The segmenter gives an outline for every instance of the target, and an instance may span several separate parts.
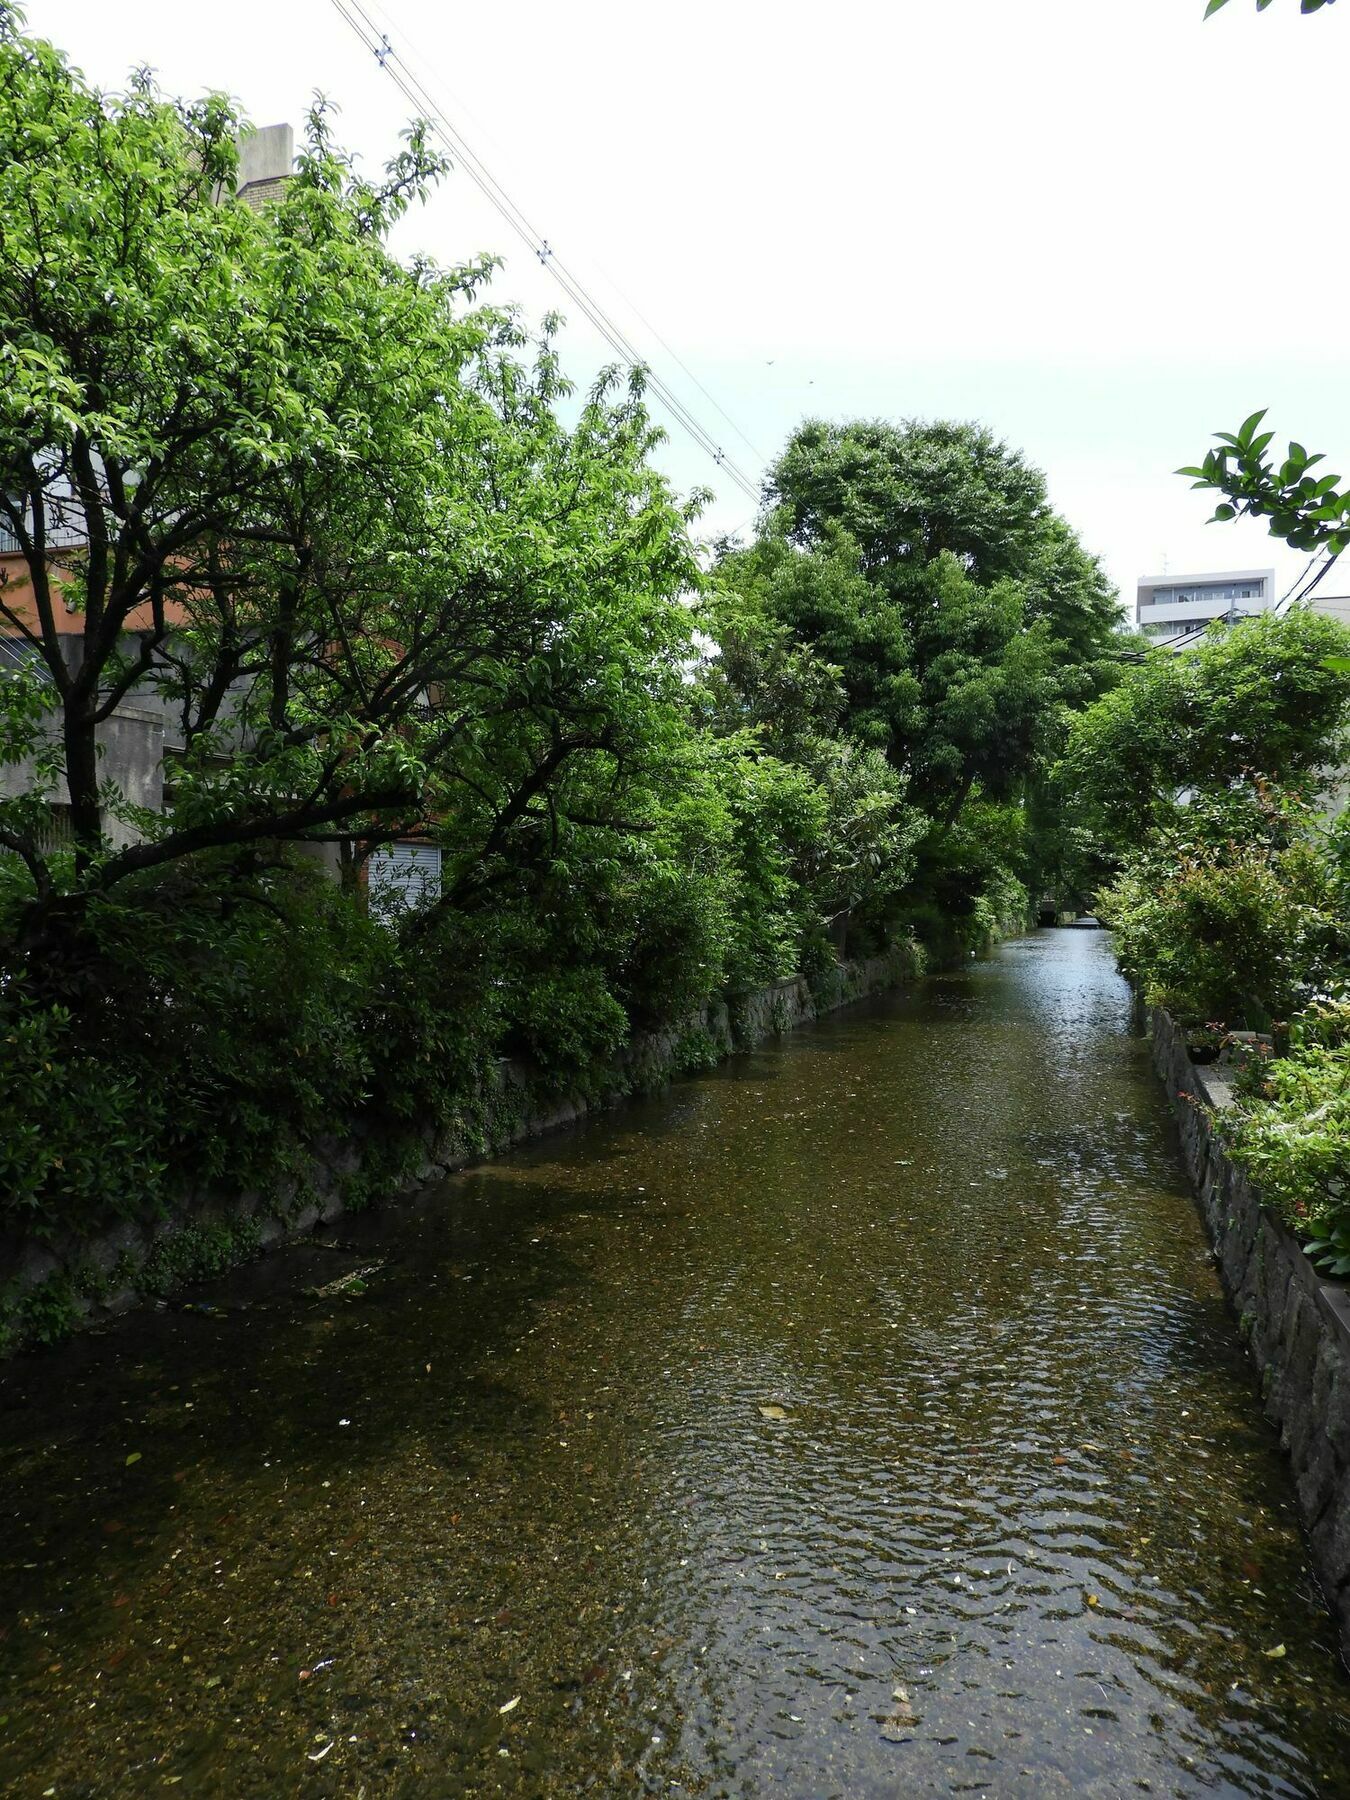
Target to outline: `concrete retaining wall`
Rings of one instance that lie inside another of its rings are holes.
[[[1233,1094],[1228,1070],[1191,1062],[1183,1032],[1166,1012],[1156,1008],[1152,1015],[1153,1057],[1176,1111],[1185,1153],[1222,1279],[1261,1377],[1265,1408],[1292,1463],[1300,1509],[1312,1551],[1313,1566],[1340,1626],[1343,1654],[1350,1665],[1350,1288],[1322,1279],[1291,1233],[1263,1208],[1245,1174],[1230,1161],[1203,1107],[1221,1113]]]
[[[99,1321],[277,1244],[296,1240],[340,1218],[358,1193],[365,1204],[371,1182],[360,1181],[377,1144],[334,1137],[315,1146],[310,1166],[287,1194],[186,1193],[168,1217],[145,1223],[119,1221],[97,1235],[51,1239],[0,1237],[0,1356],[28,1341],[47,1341],[83,1324]],[[472,1126],[439,1138],[429,1133],[410,1177],[379,1198],[390,1200],[638,1093],[651,1091],[685,1069],[708,1066],[857,999],[893,986],[917,969],[916,953],[905,947],[887,956],[842,964],[812,988],[802,977],[784,981],[750,995],[714,1000],[692,1017],[660,1031],[638,1034],[580,1093],[550,1089],[537,1070],[504,1060]]]

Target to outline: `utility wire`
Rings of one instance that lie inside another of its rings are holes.
[[[768,457],[747,435],[634,300],[602,268],[601,273],[633,314],[734,432],[762,467],[767,465]],[[390,15],[374,0],[349,0],[349,4],[362,16],[372,34],[378,29],[376,21],[370,18],[371,12],[379,13],[392,25]],[[398,58],[408,77],[409,85],[417,89],[427,106],[434,107],[433,99],[419,78],[410,69],[405,57]],[[518,211],[475,153],[471,153],[484,176],[491,181],[504,203]],[[402,36],[410,52],[422,62],[429,61],[405,30]],[[521,218],[533,240],[544,243],[538,232],[525,221],[522,213]],[[454,134],[462,153],[469,149],[462,135],[455,127]],[[382,49],[388,39],[381,36]]]
[[[751,501],[759,504],[760,486],[725,450],[694,414],[649,365],[624,332],[561,261],[544,236],[504,190],[371,17],[360,0],[331,0],[332,6],[406,98],[438,136],[447,152],[542,265],[549,270],[564,292],[616,355],[632,370],[643,369],[649,389],[678,424]],[[654,336],[763,463],[761,455],[655,329],[643,320]]]
[[[1315,554],[1290,589],[1273,610],[1281,616],[1311,595],[1338,561],[1341,553],[1332,554],[1326,554],[1320,566],[1312,573],[1317,559]]]
[[[1322,552],[1314,552],[1282,596],[1268,609],[1272,616],[1281,617],[1310,597],[1339,559],[1339,555],[1326,555]],[[1213,620],[1207,620],[1193,627],[1168,637],[1156,640],[1158,647],[1173,649],[1183,647],[1193,639],[1203,636]],[[1260,616],[1241,614],[1237,617]],[[1319,557],[1323,558],[1319,566]]]

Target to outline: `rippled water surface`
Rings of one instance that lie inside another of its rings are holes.
[[[341,1227],[343,1248],[285,1253],[203,1296],[219,1312],[150,1314],[9,1372],[1,1385],[0,1792],[17,1795],[559,1796],[661,1793],[733,1796],[1350,1795],[1350,1692],[1305,1564],[1290,1489],[1195,1221],[1162,1100],[1100,934],[1064,931],[1022,939],[969,971],[839,1017],[657,1099],[448,1183],[419,1207]],[[381,1264],[357,1297],[302,1293],[367,1264]]]

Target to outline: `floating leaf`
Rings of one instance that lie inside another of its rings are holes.
[[[772,1404],[761,1404],[758,1409],[762,1417],[767,1420],[774,1421],[786,1420],[789,1415],[782,1405]]]
[[[1264,1651],[1264,1655],[1268,1658],[1273,1659],[1283,1659],[1287,1654],[1285,1644],[1281,1643]]]
[[[505,1715],[511,1712],[520,1704],[521,1696],[517,1695],[501,1706],[499,1708],[499,1714]]]
[[[129,1467],[142,1459],[142,1453],[138,1452],[132,1452],[126,1457],[125,1466]]]

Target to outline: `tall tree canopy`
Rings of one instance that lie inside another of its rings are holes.
[[[688,633],[678,596],[697,577],[682,511],[647,461],[654,437],[637,383],[602,382],[568,427],[555,405],[567,392],[548,338],[531,348],[510,314],[474,304],[489,266],[403,265],[384,248],[389,226],[441,171],[417,128],[379,182],[358,176],[315,111],[296,175],[260,214],[234,197],[239,118],[220,95],[189,106],[163,100],[144,76],[121,98],[95,93],[50,45],[20,37],[12,8],[0,10],[0,519],[22,548],[22,574],[0,589],[0,633],[12,644],[0,752],[11,764],[38,758],[46,784],[0,803],[0,840],[27,869],[29,935],[127,878],[204,851],[340,836],[367,844],[441,817],[452,856],[445,903],[463,904],[583,822],[623,818],[625,781],[667,723]],[[99,733],[125,704],[159,708],[178,748],[163,813],[142,811],[100,778]],[[76,855],[53,855],[45,826],[52,801],[68,807]]]
[[[1095,692],[1099,663],[1108,656],[1118,607],[1103,573],[1048,504],[1043,476],[984,428],[960,423],[864,421],[840,425],[809,421],[795,433],[768,478],[764,523],[754,546],[724,556],[718,577],[840,673],[851,729],[910,779],[912,798],[940,820],[950,821],[976,784],[995,798],[1009,794],[1057,744],[1066,704]]]

